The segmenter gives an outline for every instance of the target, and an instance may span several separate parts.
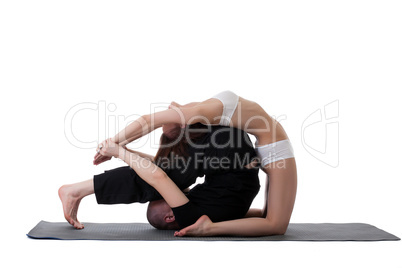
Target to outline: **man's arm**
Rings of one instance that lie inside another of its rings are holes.
[[[119,149],[118,157],[128,164],[142,179],[157,190],[170,207],[178,207],[185,204],[190,201],[181,190],[177,186],[167,175],[165,172],[149,160],[127,150],[123,147],[120,146]]]
[[[165,200],[170,207],[179,207],[189,202],[189,199],[185,195],[167,175],[166,173],[151,161],[127,150],[122,146],[115,143],[110,139],[108,139],[101,143],[101,148],[99,153],[103,156],[108,157],[114,157],[119,158],[128,164],[143,180],[156,189]]]

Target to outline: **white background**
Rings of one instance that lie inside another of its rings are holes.
[[[47,267],[95,266],[100,267],[147,266],[152,265],[197,267],[281,266],[292,267],[301,265],[334,267],[343,266],[401,267],[402,242],[315,242],[238,242],[234,243],[166,242],[46,241],[27,239],[25,234],[41,220],[64,221],[62,209],[56,190],[62,185],[89,179],[94,175],[122,164],[115,160],[96,167],[91,164],[96,148],[77,147],[65,134],[65,119],[71,108],[80,103],[104,104],[112,109],[100,120],[98,110],[85,110],[75,114],[70,127],[78,141],[95,142],[123,128],[125,124],[113,125],[117,117],[132,118],[152,112],[151,103],[202,101],[223,90],[231,90],[245,98],[257,101],[271,116],[279,116],[294,146],[299,175],[298,194],[291,222],[362,222],[372,224],[402,238],[401,193],[401,106],[398,92],[402,87],[402,4],[397,1],[216,1],[0,1],[1,169],[1,261],[13,267],[24,265]],[[79,219],[84,222],[145,222],[145,205],[99,206],[91,195],[83,200],[79,212]],[[331,119],[325,133],[326,120],[306,129],[303,124],[311,114],[333,102],[340,107],[331,106],[340,116]],[[330,166],[310,154],[311,148],[324,152],[326,143],[329,149],[320,157],[337,164]],[[149,153],[156,152],[151,139],[143,139],[142,150]],[[262,206],[262,195],[253,202],[255,207]]]

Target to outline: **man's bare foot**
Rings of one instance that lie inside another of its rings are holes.
[[[65,185],[59,188],[59,189],[58,193],[63,206],[64,216],[67,221],[77,229],[83,229],[84,225],[79,222],[77,218],[77,214],[79,205],[82,198],[83,198],[80,194],[80,190],[78,186],[78,184],[73,184],[71,185]]]

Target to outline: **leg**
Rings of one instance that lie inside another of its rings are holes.
[[[65,219],[72,225],[76,228],[81,230],[85,226],[79,222],[77,218],[77,214],[79,205],[81,200],[86,196],[94,193],[94,188],[93,179],[85,181],[60,187],[58,193],[62,203]]]

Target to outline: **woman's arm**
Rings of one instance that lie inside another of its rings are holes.
[[[267,212],[265,217],[259,217],[245,218],[236,220],[213,223],[208,217],[204,215],[194,224],[174,234],[177,236],[207,236],[222,235],[245,236],[260,236],[284,234],[286,232],[290,219],[295,201],[297,182],[296,164],[294,158],[290,158],[272,163],[268,166],[264,167],[264,171],[269,175],[269,188],[265,190],[268,192],[266,201],[267,207]]]
[[[102,146],[100,152],[103,156],[120,158],[125,162],[146,182],[157,190],[171,208],[181,206],[189,202],[188,198],[185,195],[167,175],[165,172],[149,160],[127,150],[124,147],[112,142],[112,140],[108,139],[101,144]]]
[[[185,116],[180,113],[180,110],[176,109],[169,109],[164,111],[163,111],[152,114],[144,115],[139,118],[130,124],[122,130],[111,139],[112,142],[124,146],[136,139],[137,139],[145,135],[167,123],[173,123],[180,122],[185,120]],[[110,160],[112,158],[100,154],[99,151],[99,146],[98,146],[96,155],[95,153],[93,164],[97,165],[103,162]],[[189,111],[187,111],[187,116],[189,117],[197,112],[197,109],[193,108]]]
[[[195,102],[178,107],[173,102],[170,109],[155,113],[142,116],[127,126],[112,138],[113,142],[123,146],[141,137],[162,126],[163,124],[174,123],[182,125],[188,124],[192,124],[200,122],[204,124],[215,124],[219,122],[223,109],[223,104],[218,100],[213,98],[202,102]],[[96,165],[111,159],[108,157],[103,156],[97,152],[94,157],[93,163]]]
[[[199,102],[193,102],[183,105],[181,105],[173,101],[170,105],[169,108],[172,108],[173,106],[179,108],[188,108],[193,107],[201,103]]]
[[[274,222],[269,220],[265,218],[245,218],[236,220],[220,222],[213,223],[208,216],[204,215],[194,224],[179,231],[174,234],[176,236],[218,236],[222,235],[237,236],[257,236],[280,235],[285,233],[286,229],[285,227],[282,227]]]
[[[221,114],[222,116],[223,105],[218,99],[209,99],[199,103],[193,103],[189,107],[184,106],[179,108],[172,106],[172,109],[168,109],[163,111],[152,114],[142,116],[129,125],[112,138],[112,141],[121,145],[125,145],[136,139],[141,137],[160,127],[164,124],[175,123],[184,125],[185,124],[192,124],[200,122],[207,124],[213,124],[219,121]]]
[[[262,218],[263,216],[263,210],[254,208],[250,209],[249,210],[244,217],[245,218],[257,217]]]

